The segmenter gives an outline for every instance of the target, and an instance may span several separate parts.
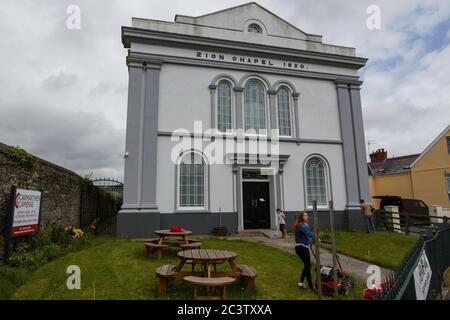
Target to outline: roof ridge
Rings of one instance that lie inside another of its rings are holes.
[[[416,157],[420,156],[421,153],[416,153],[418,154],[413,154],[401,156],[393,157],[389,158],[383,161],[392,160],[393,160],[405,158]]]

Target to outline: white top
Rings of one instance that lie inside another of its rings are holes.
[[[284,213],[282,212],[278,213],[277,212],[277,216],[278,224],[286,224],[285,219],[286,218]]]

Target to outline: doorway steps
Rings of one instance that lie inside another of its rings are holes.
[[[254,237],[265,236],[270,238],[274,238],[275,236],[276,230],[264,229],[258,229],[254,230],[242,230],[237,232],[236,236],[241,237]]]

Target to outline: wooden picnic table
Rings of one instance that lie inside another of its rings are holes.
[[[171,265],[166,265],[159,267],[156,271],[156,275],[159,279],[158,286],[158,293],[162,294],[166,292],[170,280],[189,278],[203,277],[206,284],[206,279],[219,278],[227,278],[242,279],[246,279],[246,286],[245,291],[247,292],[254,288],[256,273],[255,269],[246,265],[236,265],[237,254],[231,251],[210,249],[191,249],[178,252],[177,255],[180,260],[177,266]],[[227,262],[229,263],[231,270],[215,271],[211,273],[211,265],[223,264]],[[194,271],[194,266],[190,272],[182,268],[187,264],[198,264],[203,267],[203,271]]]
[[[169,230],[158,230],[153,232],[160,237],[158,242],[160,245],[164,244],[165,237],[166,238],[171,237],[180,238],[181,236],[181,242],[187,244],[189,243],[187,237],[187,236],[192,234],[192,231],[186,230],[178,232],[173,232]]]
[[[144,243],[146,250],[147,257],[154,249],[156,252],[156,258],[159,259],[162,257],[162,250],[166,248],[171,247],[181,248],[182,250],[189,249],[200,248],[202,244],[199,240],[186,238],[193,233],[191,232],[193,231],[185,230],[178,232],[173,232],[169,230],[158,230],[153,232],[159,237],[152,239],[147,239]],[[167,238],[176,238],[175,241],[166,241]]]
[[[178,266],[176,268],[175,273],[182,273],[183,266],[185,265],[187,261],[193,264],[199,264],[205,267],[208,277],[211,277],[211,273],[210,266],[224,263],[228,261],[231,268],[231,272],[225,272],[225,275],[232,277],[235,277],[239,275],[239,271],[235,262],[237,255],[235,252],[222,250],[208,249],[194,249],[182,251],[177,254],[180,259]]]

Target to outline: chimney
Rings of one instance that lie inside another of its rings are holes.
[[[384,150],[386,149],[378,149],[378,150],[370,154],[370,157],[371,163],[377,162],[381,162],[387,159],[387,151]]]

